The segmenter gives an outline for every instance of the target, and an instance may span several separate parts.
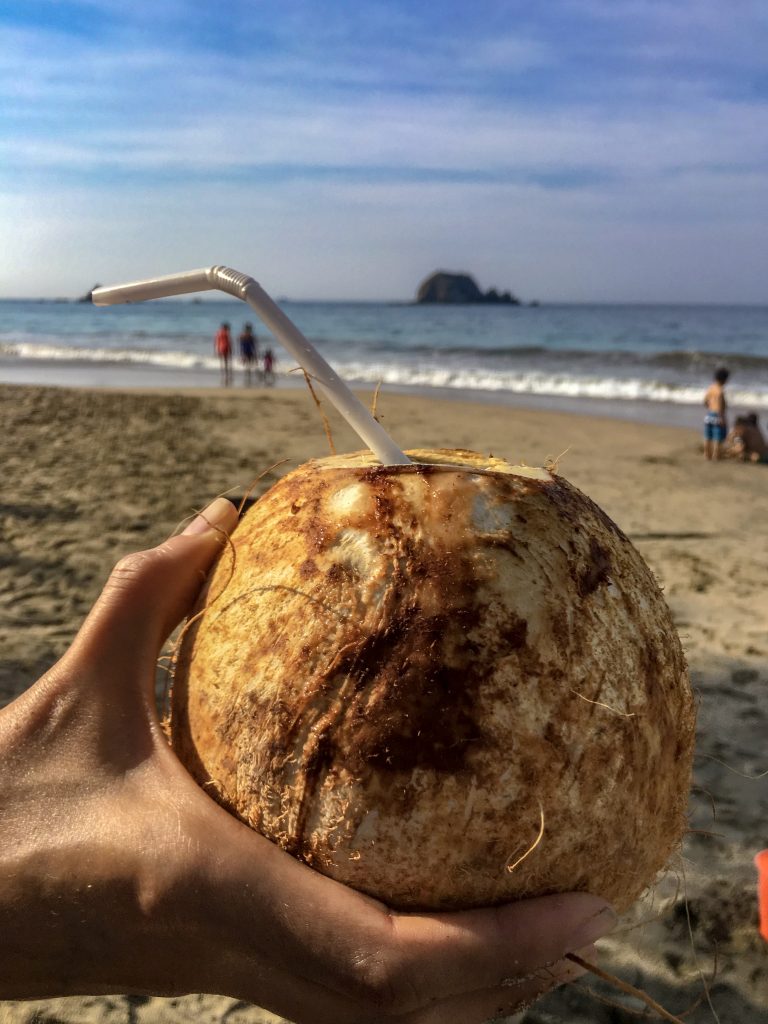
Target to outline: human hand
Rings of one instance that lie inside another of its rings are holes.
[[[584,949],[612,927],[614,916],[603,900],[584,894],[545,897],[490,909],[450,914],[400,914],[307,868],[225,812],[198,787],[172,753],[161,730],[154,703],[155,664],[166,638],[191,607],[206,573],[237,519],[233,505],[219,498],[179,537],[120,561],[69,651],[39,682],[0,713],[0,919],[4,953],[0,974],[0,999],[122,992],[162,995],[203,992],[239,997],[306,1024],[357,1024],[389,1021],[404,1024],[472,1024],[513,1010],[581,972],[564,954]]]

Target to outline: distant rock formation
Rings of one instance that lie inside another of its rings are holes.
[[[417,289],[416,303],[467,304],[493,303],[519,305],[520,301],[508,291],[499,293],[493,288],[483,294],[471,275],[463,273],[453,273],[438,271],[426,278]]]
[[[102,286],[97,283],[84,295],[75,300],[79,303],[92,303],[92,295],[93,291]]]

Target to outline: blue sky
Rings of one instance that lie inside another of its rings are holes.
[[[524,297],[551,300],[767,302],[765,247],[768,224],[768,5],[759,0],[555,0],[542,4],[481,0],[443,3],[304,0],[210,3],[176,0],[0,2],[0,296],[76,295],[92,285],[221,262],[250,273],[274,294],[302,298],[410,298],[421,278],[436,267],[472,271],[483,287],[510,288]]]

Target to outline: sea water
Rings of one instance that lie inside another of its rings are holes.
[[[389,303],[283,302],[279,304],[343,377],[354,385],[412,389],[504,401],[527,398],[548,405],[588,403],[593,412],[607,402],[612,412],[674,422],[673,410],[697,412],[714,368],[723,364],[731,370],[729,393],[733,408],[768,410],[768,307],[644,305],[442,306]],[[101,308],[85,303],[4,300],[0,304],[0,380],[77,384],[215,384],[218,365],[213,350],[213,336],[222,320],[231,323],[237,365],[237,337],[245,321],[252,321],[262,349],[271,345],[283,375],[295,365],[246,306],[233,300],[183,299]]]

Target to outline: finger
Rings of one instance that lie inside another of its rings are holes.
[[[69,658],[85,659],[92,669],[108,671],[113,684],[122,673],[124,679],[137,677],[137,673],[152,667],[166,638],[190,609],[215,558],[221,551],[228,534],[237,522],[237,510],[226,498],[216,498],[186,529],[182,535],[174,537],[155,548],[129,555],[118,563],[69,652]]]
[[[612,931],[617,922],[616,914],[604,900],[585,893],[571,893],[523,900],[495,908],[436,915],[396,915],[391,918],[392,942],[382,955],[391,958],[388,969],[402,987],[424,1002],[438,994],[458,993],[494,987],[504,980],[525,977],[540,969],[542,965],[559,961],[568,953],[592,943]]]

